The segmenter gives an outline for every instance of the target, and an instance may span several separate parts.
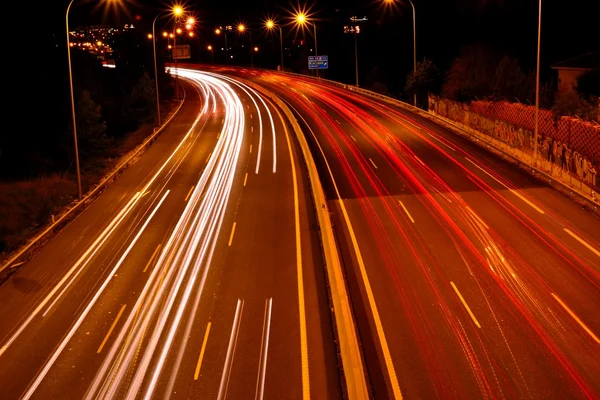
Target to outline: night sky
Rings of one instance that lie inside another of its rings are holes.
[[[501,52],[518,57],[525,71],[535,67],[537,35],[537,0],[414,0],[417,18],[417,54],[419,59],[430,58],[444,71],[463,46],[478,42],[491,44]],[[318,25],[319,53],[329,55],[331,65],[326,77],[347,82],[354,81],[354,53],[352,37],[341,32],[351,15],[365,16],[370,20],[361,26],[359,38],[359,66],[361,82],[374,67],[378,67],[393,93],[401,92],[405,77],[412,67],[412,18],[409,4],[400,5],[396,10],[384,12],[377,0],[320,0],[310,4]],[[595,1],[585,0],[560,1],[556,0],[544,0],[542,27],[542,78],[549,79],[552,75],[550,64],[599,48],[598,12],[594,7]],[[186,6],[196,14],[200,22],[199,45],[204,43],[219,44],[213,33],[215,26],[244,20],[253,31],[254,42],[266,50],[255,59],[257,66],[275,66],[279,55],[275,36],[270,38],[276,42],[269,47],[260,22],[267,15],[276,16],[282,22],[296,3],[272,0],[213,0],[193,2],[188,0]],[[43,73],[45,79],[65,79],[64,14],[68,1],[47,1],[33,7],[33,16],[28,19],[36,29],[24,32],[24,36],[38,45],[33,47],[18,46],[16,53],[18,62],[32,73],[47,61],[54,67]],[[168,7],[168,3],[138,0],[126,2],[126,11],[104,13],[104,7],[97,8],[98,1],[75,0],[71,16],[71,27],[99,23],[117,26],[133,22],[140,29],[150,31],[151,21],[158,11]],[[287,47],[295,37],[289,25],[283,29]],[[304,57],[296,63],[304,64]]]

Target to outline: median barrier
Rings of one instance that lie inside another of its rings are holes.
[[[315,162],[304,134],[292,112],[289,108],[278,96],[259,85],[246,80],[240,79],[247,85],[271,99],[283,112],[291,124],[302,152],[308,172],[312,196],[320,230],[320,235],[331,299],[333,307],[333,314],[346,391],[346,397],[351,400],[361,400],[369,398],[369,390],[367,384],[364,364],[348,293],[342,268],[342,264],[334,234],[328,206]]]

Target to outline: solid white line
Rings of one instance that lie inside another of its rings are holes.
[[[355,136],[351,135],[349,136],[354,140],[352,141],[357,142],[357,140],[353,137]]]
[[[377,169],[377,166],[376,165],[370,157],[369,160],[375,169]]]
[[[255,397],[255,400],[262,400],[264,396],[264,390],[266,374],[266,370],[268,351],[270,333],[272,305],[272,298],[270,298],[266,301],[265,308],[265,312],[263,324],[263,330],[260,355],[259,367]]]
[[[469,159],[470,158],[464,158],[487,175],[503,186],[511,192],[529,205],[537,211],[542,214],[546,213],[538,207],[523,196],[516,190],[510,188],[502,182],[486,171],[474,162]]]
[[[582,244],[599,257],[600,257],[600,252],[571,231],[569,229],[565,228],[564,227],[564,231],[567,233]]]
[[[83,321],[97,301],[100,296],[111,281],[129,253],[138,240],[169,193],[168,189],[165,194],[138,232],[119,260],[96,293],[92,298],[82,313],[72,326],[70,330],[65,336],[52,355],[47,361],[43,368],[34,381],[29,387],[22,399],[29,399],[34,393],[41,382],[45,377],[51,367],[62,352],[83,322]]]
[[[238,335],[241,322],[241,314],[242,316],[244,302],[242,300],[238,299],[229,342],[221,378],[217,399],[220,400],[226,397],[233,359],[237,342]]]
[[[400,204],[411,221],[414,225],[415,222],[411,215],[405,206],[402,201],[399,200],[399,204]]]

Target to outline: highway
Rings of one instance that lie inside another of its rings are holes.
[[[373,395],[376,399],[455,398],[600,399],[600,234],[600,220],[578,205],[509,163],[422,117],[383,102],[313,79],[255,70],[220,67],[213,71],[253,81],[284,99],[295,114],[311,146],[329,200]]]
[[[342,398],[342,389],[320,246],[306,170],[287,122],[272,103],[241,83],[222,76],[188,70],[179,70],[187,98],[179,115],[145,154],[0,288],[0,399],[188,398],[275,399]]]

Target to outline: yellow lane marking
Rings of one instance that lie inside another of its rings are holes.
[[[245,176],[244,181],[244,185],[243,185],[245,188],[247,181],[248,177],[248,173],[246,173]]]
[[[159,244],[153,253],[151,257],[145,267],[143,271],[143,273],[145,273],[157,255],[161,247],[161,244]]]
[[[365,264],[360,249],[358,245],[358,241],[343,200],[334,178],[332,171],[324,152],[314,133],[304,119],[305,124],[311,132],[319,148],[326,165],[338,198],[340,207],[351,238],[352,243],[365,289],[375,325],[377,334],[382,350],[386,367],[388,373],[394,399],[399,400],[403,399],[391,355],[388,343],[386,338],[381,319],[374,297],[373,291],[367,274]]]
[[[184,202],[187,202],[189,199],[195,187],[196,186],[192,186],[189,191],[184,200]]]
[[[414,225],[415,222],[408,210],[405,206],[402,201],[399,201],[399,203],[402,207],[409,218]]]
[[[516,190],[510,188],[502,182],[486,171],[468,158],[464,158],[487,175],[503,186],[511,192],[529,205],[537,211],[542,214],[545,214],[545,212],[530,201],[527,199]]]
[[[370,157],[369,160],[375,169],[377,169],[377,166],[376,165]]]
[[[208,158],[207,156],[206,162],[208,162],[212,154],[212,153],[213,152],[209,153]]]
[[[249,152],[252,153],[252,145],[251,143]]]
[[[552,293],[551,294],[555,299],[571,316],[594,340],[596,343],[600,344],[600,340],[585,324],[556,294]]]
[[[600,257],[600,252],[596,249],[590,245],[578,236],[568,229],[564,227],[564,231],[574,238],[590,250],[599,257]]]
[[[121,308],[118,314],[106,335],[103,340],[96,353],[100,353],[102,350],[107,341],[123,313],[126,307],[125,303]]]
[[[233,239],[236,227],[236,222],[234,222],[233,225],[230,236],[228,244],[228,246],[231,246],[232,244]]]
[[[207,326],[200,352],[196,368],[194,375],[194,380],[198,380],[202,362],[204,355],[211,326],[211,322],[210,321],[207,325]]]
[[[290,137],[285,121],[277,108],[275,108],[282,122],[286,136],[291,163],[294,192],[295,233],[296,237],[296,257],[299,307],[301,355],[303,399],[306,400],[310,399],[310,385],[309,372],[308,353],[307,336],[306,319],[305,300],[302,265],[302,256],[300,222],[299,201],[297,175],[296,170]]]
[[[468,305],[459,291],[455,284],[452,281],[450,282],[453,288],[460,300],[463,305],[467,311],[471,318],[478,328],[482,328],[481,327],[478,321]]]

